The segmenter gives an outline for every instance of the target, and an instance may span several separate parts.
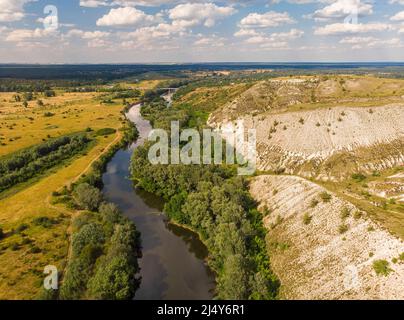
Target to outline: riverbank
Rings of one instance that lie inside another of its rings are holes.
[[[207,245],[209,252],[209,265],[217,274],[217,298],[238,300],[253,299],[276,299],[279,283],[276,277],[272,274],[266,249],[265,237],[266,233],[262,221],[262,214],[258,211],[248,191],[248,185],[245,180],[235,175],[235,171],[231,167],[223,166],[151,165],[147,157],[148,147],[140,147],[135,151],[131,165],[132,179],[138,182],[138,186],[149,192],[164,198],[166,202],[164,209],[170,219],[193,230],[197,231],[201,238]],[[179,120],[184,128],[188,127],[188,122],[199,123],[201,119],[195,119],[195,112],[191,117],[186,109],[173,107],[167,108],[166,103],[158,97],[151,95],[151,101],[147,101],[142,109],[142,114],[146,119],[150,119],[156,128],[170,128],[171,119]]]
[[[138,127],[139,135],[137,141],[128,148],[119,150],[108,164],[106,172],[103,176],[104,194],[107,200],[117,204],[127,218],[135,223],[142,236],[142,257],[139,261],[141,282],[135,297],[138,300],[147,300],[151,299],[164,300],[169,299],[178,300],[189,299],[193,300],[212,299],[215,286],[215,277],[206,265],[207,250],[196,234],[184,228],[168,223],[167,218],[163,212],[163,204],[160,198],[138,189],[134,189],[131,181],[127,179],[130,175],[129,166],[133,152],[143,145],[152,129],[151,124],[140,115],[140,105],[136,105],[128,112],[127,117]]]

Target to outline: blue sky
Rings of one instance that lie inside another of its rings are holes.
[[[246,61],[275,62],[298,61],[404,61],[404,0],[386,0],[382,1],[360,0],[254,0],[245,1],[225,0],[218,1],[198,0],[47,0],[0,0],[0,63],[113,63],[194,62],[241,62]]]

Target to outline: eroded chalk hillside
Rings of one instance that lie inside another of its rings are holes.
[[[288,299],[404,299],[404,243],[390,234],[380,226],[368,219],[366,213],[359,210],[351,204],[330,193],[318,185],[298,177],[286,176],[260,176],[253,179],[251,186],[251,194],[259,202],[261,210],[266,213],[265,224],[269,231],[268,238],[268,246],[270,251],[272,268],[282,282],[281,297]]]
[[[295,79],[296,83],[285,79],[283,87],[277,82],[270,84],[260,83],[246,92],[242,96],[211,115],[208,124],[217,128],[237,120],[242,120],[246,129],[257,129],[258,170],[282,172],[318,179],[337,181],[348,177],[357,172],[371,173],[404,164],[404,99],[396,96],[390,97],[397,102],[382,105],[387,101],[385,96],[372,92],[373,97],[364,98],[357,92],[352,92],[344,98],[335,96],[341,83],[328,81],[321,82],[317,79],[306,80]],[[342,86],[359,90],[361,82],[346,80]],[[325,106],[317,103],[307,104],[310,98],[314,101],[328,101],[329,105]],[[372,107],[368,106],[368,102],[359,99],[372,100]],[[299,105],[306,106],[296,109],[289,107]],[[263,87],[269,90],[266,96]],[[388,88],[393,88],[391,82]],[[277,96],[273,97],[275,91]]]

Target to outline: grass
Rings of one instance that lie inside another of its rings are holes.
[[[97,93],[59,93],[56,98],[42,99],[46,107],[39,107],[35,101],[29,103],[29,107],[25,109],[9,102],[12,94],[4,93],[0,94],[0,139],[6,144],[0,147],[0,157],[47,140],[49,136],[54,137],[84,130],[90,127],[94,132],[106,128],[111,128],[101,136],[97,136],[93,145],[80,156],[51,170],[45,175],[15,190],[11,190],[0,202],[0,226],[4,234],[0,242],[0,299],[35,299],[41,290],[44,277],[43,270],[46,265],[55,265],[61,273],[64,269],[68,253],[70,225],[74,212],[66,208],[64,203],[51,205],[52,193],[68,185],[91,167],[91,163],[112,144],[119,141],[121,134],[119,130],[122,126],[122,102],[116,101],[110,105],[101,105],[97,100]],[[47,118],[43,116],[45,112],[52,112],[54,116]],[[11,141],[7,138],[20,137]]]
[[[358,183],[357,180],[351,177],[346,180],[338,182],[322,182],[318,181],[319,184],[336,194],[341,198],[351,203],[359,209],[352,214],[355,219],[360,219],[365,216],[369,216],[373,220],[379,223],[387,229],[393,234],[404,240],[404,205],[401,203],[392,202],[371,193],[363,186],[363,183]],[[394,168],[371,175],[367,175],[365,180],[360,179],[368,185],[369,185],[373,182],[383,182],[389,177],[402,171],[400,168]]]
[[[380,276],[387,276],[393,271],[389,266],[389,262],[385,260],[377,260],[373,262],[373,268],[377,275]]]

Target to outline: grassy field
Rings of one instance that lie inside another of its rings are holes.
[[[90,149],[66,163],[52,169],[39,179],[16,190],[8,190],[10,195],[0,200],[0,226],[5,234],[4,240],[0,240],[0,299],[31,299],[37,297],[41,290],[44,277],[43,270],[46,265],[55,265],[59,271],[63,271],[67,257],[69,244],[68,240],[71,220],[74,213],[60,205],[56,206],[51,205],[52,192],[60,189],[74,181],[81,175],[89,170],[93,162],[110,147],[120,141],[121,135],[119,131],[123,123],[122,111],[124,107],[120,99],[106,105],[99,102],[99,93],[64,93],[58,90],[56,98],[40,98],[45,106],[39,106],[36,101],[30,101],[27,109],[19,103],[12,102],[14,93],[0,93],[0,135],[1,139],[0,156],[4,156],[19,150],[45,141],[51,137],[56,137],[85,130],[89,128],[96,130],[104,128],[112,128],[118,131],[114,134],[97,137]],[[145,82],[142,86],[153,87],[156,82]],[[44,116],[48,111],[53,116]]]
[[[404,168],[402,167],[398,167],[381,172],[378,172],[372,175],[357,175],[345,181],[336,183],[332,182],[320,182],[321,185],[336,193],[342,198],[352,203],[360,209],[368,213],[373,220],[377,222],[388,230],[393,234],[404,240],[404,204],[390,199],[383,198],[372,193],[369,187],[372,183],[382,182],[391,176],[403,172]]]

